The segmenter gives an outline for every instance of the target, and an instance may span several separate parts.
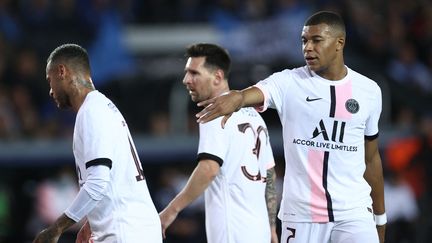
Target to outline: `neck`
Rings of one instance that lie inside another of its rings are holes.
[[[225,85],[219,89],[215,90],[213,93],[213,94],[212,98],[217,97],[227,92],[229,92],[230,89],[229,89],[228,85]]]
[[[77,113],[84,102],[85,99],[88,94],[89,93],[95,89],[82,88],[81,89],[77,89],[75,93],[74,91],[73,97],[75,97],[71,100],[72,110]]]
[[[315,72],[320,76],[328,80],[335,81],[343,79],[347,74],[347,69],[343,63],[330,67],[329,67],[323,70]]]

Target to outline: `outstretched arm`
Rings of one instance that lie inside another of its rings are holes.
[[[364,176],[365,180],[368,182],[372,189],[371,195],[373,202],[373,210],[375,215],[381,215],[385,214],[384,193],[384,181],[383,176],[382,163],[378,147],[378,139],[370,140],[365,139],[365,150],[366,170]],[[385,234],[385,224],[381,225],[377,224],[377,228],[380,241],[382,243],[384,242]]]
[[[196,167],[189,179],[186,185],[183,189],[168,205],[159,215],[161,220],[163,236],[165,239],[165,231],[172,223],[176,218],[179,212],[191,203],[199,196],[203,193],[219,172],[220,166],[216,161],[210,160],[201,160]]]
[[[232,113],[238,110],[243,107],[258,106],[262,105],[264,101],[264,96],[261,90],[254,86],[252,86],[240,91],[236,90],[231,91],[223,95],[204,101],[198,103],[198,106],[205,107],[203,110],[196,114],[197,122],[201,123],[205,123],[214,119],[221,116],[224,116],[222,123],[222,127],[224,127],[225,123]]]
[[[267,170],[266,187],[265,195],[266,199],[268,213],[270,226],[271,226],[271,243],[278,243],[278,238],[276,230],[276,225],[277,207],[278,203],[277,202],[277,193],[275,184],[276,182],[276,173],[274,167],[272,168]]]
[[[63,232],[71,226],[76,223],[75,221],[68,217],[64,214],[62,214],[56,221],[53,225],[42,231],[37,235],[33,242],[34,243],[56,243],[60,237]]]

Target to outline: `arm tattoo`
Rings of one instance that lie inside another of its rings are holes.
[[[61,232],[63,232],[71,226],[75,224],[76,222],[70,218],[68,217],[63,213],[56,221],[54,225],[55,225],[56,228],[61,229]]]
[[[37,235],[35,240],[32,242],[37,243],[48,243],[57,242],[59,238],[64,231],[75,223],[76,222],[69,218],[64,214],[62,214],[56,221],[55,223],[46,229],[42,231]]]
[[[268,170],[267,169],[266,188],[265,195],[266,199],[269,221],[271,226],[275,226],[276,225],[277,205],[277,193],[275,184],[276,178],[275,168],[272,168]]]

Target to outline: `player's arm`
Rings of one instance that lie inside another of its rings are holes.
[[[107,185],[108,185],[110,176],[111,160],[103,158],[105,159],[98,159],[87,162],[88,167],[87,170],[88,175],[85,183],[78,193],[71,205],[66,209],[65,213],[60,216],[54,224],[40,233],[38,235],[34,241],[35,243],[44,242],[57,242],[59,237],[65,230],[85,217],[97,204],[100,200],[104,197]]]
[[[80,243],[84,242],[88,243],[91,237],[91,229],[88,221],[86,219],[85,222],[79,231],[77,235],[75,243]]]
[[[230,117],[232,113],[238,110],[243,107],[257,106],[261,106],[264,101],[264,95],[260,89],[254,86],[252,86],[247,88],[240,91],[236,90],[233,90],[223,95],[204,101],[198,103],[198,106],[205,107],[203,110],[196,114],[197,119],[198,118],[197,122],[204,123],[212,120],[223,115],[222,124],[223,127],[226,122],[226,120]]]
[[[54,224],[39,233],[34,240],[33,243],[56,243],[63,232],[69,228],[71,226],[76,223],[76,222],[64,214],[62,214],[55,222]]]
[[[266,186],[265,195],[266,200],[269,219],[269,221],[271,228],[271,243],[278,243],[278,238],[276,230],[276,226],[277,206],[277,197],[276,184],[275,186],[276,180],[276,175],[275,168],[273,167],[267,170]]]
[[[375,215],[378,215],[379,220],[377,220],[377,228],[380,240],[381,243],[384,242],[386,220],[385,216],[384,191],[384,183],[382,165],[381,157],[380,157],[378,145],[378,139],[376,138],[372,140],[365,139],[365,152],[366,170],[364,176],[365,180],[368,182],[372,189],[371,195],[373,202],[373,210]]]
[[[203,193],[219,172],[220,166],[216,161],[208,159],[200,160],[200,161],[194,170],[185,186],[182,190],[168,205],[160,214],[161,223],[162,225],[163,235],[165,238],[165,231],[171,224],[175,219],[180,211],[181,211],[191,203]]]

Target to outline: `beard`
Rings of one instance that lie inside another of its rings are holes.
[[[192,101],[196,103],[200,102],[202,100],[199,100],[198,96],[194,96],[192,95],[190,96]]]
[[[57,107],[61,109],[68,109],[72,107],[69,95],[67,93],[61,92],[63,93],[59,93],[58,96],[55,97],[55,102],[57,103]]]

